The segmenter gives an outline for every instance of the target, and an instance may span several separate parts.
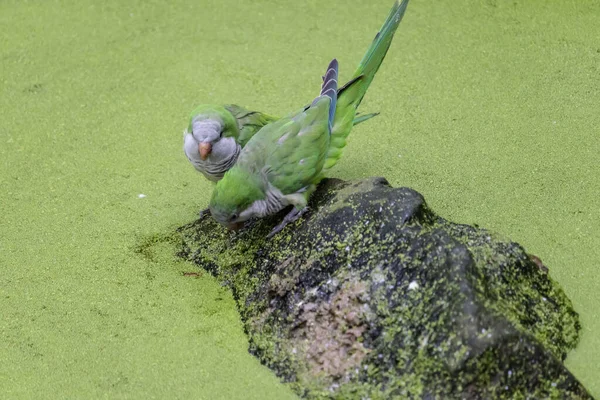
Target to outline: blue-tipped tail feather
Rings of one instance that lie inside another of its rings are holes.
[[[334,120],[337,101],[337,91],[338,69],[338,63],[336,59],[333,59],[330,63],[327,70],[326,74],[323,78],[323,82],[320,94],[320,96],[326,96],[331,99],[330,103],[329,112],[329,122],[330,132]]]

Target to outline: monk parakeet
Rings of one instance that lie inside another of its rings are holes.
[[[197,171],[201,172],[207,179],[215,182],[221,179],[225,173],[235,164],[241,149],[256,132],[269,123],[277,120],[278,118],[256,111],[251,111],[236,105],[226,105],[222,106],[205,104],[196,108],[192,114],[188,127],[184,133],[184,151],[188,159]],[[354,120],[355,125],[379,114],[372,113],[358,116]],[[199,212],[201,218],[208,213],[208,208]]]
[[[388,17],[369,48],[352,79],[337,92],[338,63],[335,59],[331,62],[325,75],[320,93],[309,106],[267,125],[252,137],[241,151],[235,164],[216,185],[209,206],[210,212],[218,222],[233,229],[237,228],[245,221],[253,217],[262,217],[273,214],[290,205],[295,206],[281,224],[274,228],[270,236],[279,231],[288,223],[298,218],[304,212],[309,197],[328,169],[334,166],[338,160],[352,126],[358,107],[389,48],[394,34],[406,10],[408,0],[404,0],[401,4],[396,1]]]

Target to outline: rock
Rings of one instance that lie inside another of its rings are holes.
[[[440,398],[592,398],[562,363],[568,351],[576,346],[580,327],[577,314],[559,286],[549,276],[543,263],[517,244],[482,229],[448,222],[431,211],[420,194],[408,188],[391,188],[383,178],[352,182],[330,179],[323,181],[311,199],[310,212],[270,240],[264,238],[285,213],[252,223],[239,233],[228,232],[208,216],[179,229],[184,247],[180,255],[198,264],[233,290],[250,343],[250,351],[304,397],[341,399]]]

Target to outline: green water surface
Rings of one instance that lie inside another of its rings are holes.
[[[206,0],[164,2],[144,1],[0,1],[0,375],[2,398],[112,398],[285,399],[295,395],[247,352],[247,342],[230,293],[207,275],[185,276],[196,267],[176,260],[169,245],[160,246],[152,257],[143,257],[134,250],[146,237],[167,232],[194,219],[207,202],[213,187],[189,166],[182,151],[182,133],[191,109],[201,102],[236,103],[281,115],[297,108],[316,96],[325,67],[332,57],[339,58],[342,81],[350,76],[391,7],[391,0],[363,1]],[[392,47],[361,108],[382,115],[356,129],[333,176],[349,179],[378,175],[387,177],[394,186],[411,186],[424,194],[432,209],[457,222],[475,223],[509,236],[540,257],[573,301],[583,324],[580,347],[570,353],[566,365],[596,396],[600,396],[600,83],[600,3],[595,1],[426,1],[412,0]]]

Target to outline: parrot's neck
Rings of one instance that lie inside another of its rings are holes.
[[[257,217],[261,218],[278,212],[290,204],[280,190],[269,184],[268,188],[265,193],[266,197],[260,200],[256,200],[249,208],[247,213],[249,217]]]
[[[226,172],[234,165],[240,152],[241,148],[233,138],[223,138],[215,143],[212,148],[211,154],[209,156],[206,161],[202,162],[199,166],[206,177],[214,181],[221,179]]]

